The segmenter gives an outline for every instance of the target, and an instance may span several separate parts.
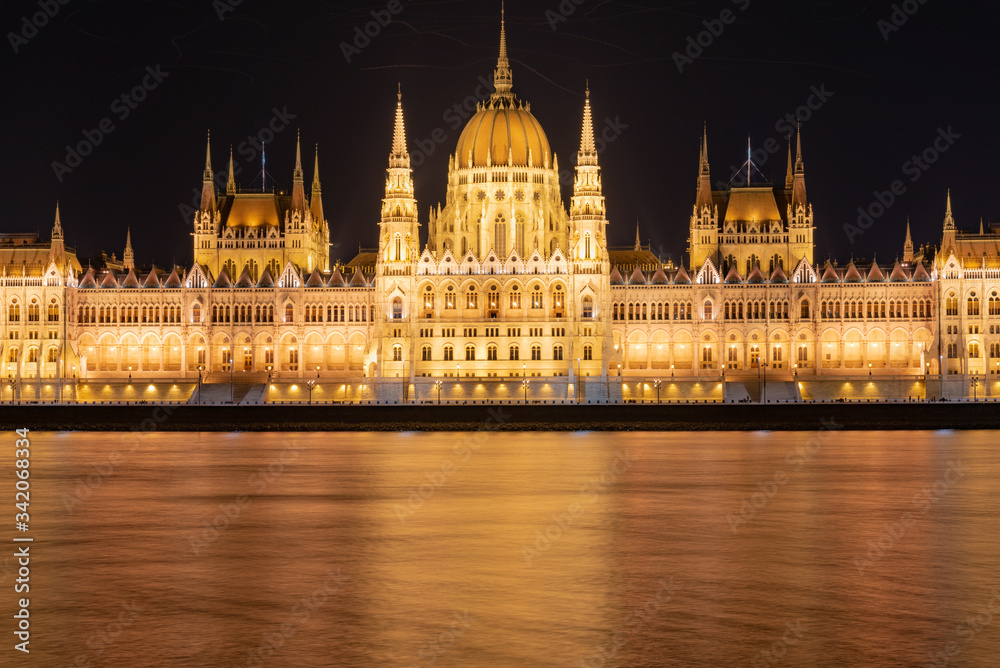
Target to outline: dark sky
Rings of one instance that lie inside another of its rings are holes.
[[[499,34],[499,3],[456,0],[400,2],[398,15],[347,62],[341,45],[391,4],[384,2],[222,0],[193,2],[4,0],[2,16],[4,161],[0,162],[0,230],[49,232],[57,198],[67,239],[83,255],[121,250],[130,225],[138,263],[191,263],[190,220],[180,212],[200,186],[206,129],[212,130],[214,168],[223,169],[232,143],[247,188],[259,172],[259,154],[246,142],[274,119],[276,109],[294,116],[268,147],[268,170],[280,187],[290,187],[296,128],[301,128],[310,182],[312,146],[319,143],[325,209],[331,224],[332,256],[349,259],[359,245],[374,246],[390,142],[397,81],[402,85],[411,154],[437,130],[447,138],[414,172],[423,224],[429,207],[445,198],[446,161],[461,131],[448,109],[475,92],[480,75],[492,80]],[[763,174],[780,182],[785,173],[784,117],[809,101],[814,89],[833,93],[802,124],[809,195],[815,207],[817,258],[877,257],[888,262],[900,254],[906,218],[911,217],[915,243],[938,242],[949,186],[959,227],[977,228],[980,217],[1000,222],[993,182],[999,146],[995,107],[996,33],[1000,10],[995,2],[903,1],[892,26],[893,2],[836,1],[623,2],[511,0],[505,8],[515,93],[530,102],[564,168],[570,168],[578,146],[585,80],[589,79],[598,133],[610,118],[621,131],[600,155],[613,245],[632,244],[638,217],[643,241],[675,256],[685,253],[688,219],[694,201],[698,146],[703,122],[708,122],[713,181],[729,181],[731,168],[744,162],[748,133],[755,149],[780,141],[781,149],[762,163]],[[906,191],[852,244],[843,228],[898,179]],[[927,171],[904,166],[949,128],[958,137]],[[69,172],[55,166],[88,135],[101,142]],[[703,53],[679,70],[674,57],[702,33]],[[152,88],[132,109],[120,99],[145,81]],[[36,30],[24,25],[48,3],[55,16]]]

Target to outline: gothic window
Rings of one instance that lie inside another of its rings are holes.
[[[475,286],[470,286],[467,293],[466,306],[467,309],[478,309],[478,294],[476,290]]]
[[[507,237],[507,226],[505,217],[502,213],[498,213],[495,218],[494,233],[494,243],[495,249],[502,257],[506,257],[509,252]]]
[[[466,361],[475,361],[476,357],[476,348],[474,344],[470,344],[466,346],[465,353],[465,357]]]
[[[450,345],[446,345],[444,348],[444,361],[454,361],[454,348]]]
[[[403,350],[401,345],[397,344],[393,346],[392,353],[392,358],[394,362],[399,362],[403,361]]]
[[[967,306],[967,314],[970,316],[980,316],[980,307],[978,295],[976,293],[972,293],[968,299]]]
[[[539,309],[543,308],[543,298],[540,285],[535,285],[534,290],[532,294],[532,300],[531,309]]]
[[[801,302],[800,315],[801,319],[810,319],[810,302],[805,299]]]
[[[564,349],[562,345],[557,344],[553,348],[553,359],[557,361],[562,361],[563,359]]]
[[[978,342],[971,342],[968,347],[970,359],[978,359],[980,356],[980,347]]]
[[[432,361],[432,349],[430,345],[425,345],[422,349],[422,361]]]
[[[516,285],[512,287],[510,295],[510,309],[520,309],[520,304],[521,298],[518,286]]]
[[[593,358],[593,346],[589,344],[584,345],[583,358],[584,361],[591,361]]]
[[[541,346],[537,344],[533,344],[531,347],[531,357],[532,361],[541,361]]]
[[[224,264],[223,268],[226,273],[231,280],[235,280],[237,278],[236,273],[236,267],[235,262],[231,259],[227,259]]]
[[[498,361],[498,349],[496,345],[489,345],[487,349],[487,361]]]
[[[583,298],[582,318],[593,318],[593,299],[588,295]]]
[[[294,306],[290,303],[286,305],[285,310],[284,322],[289,323],[294,322]]]
[[[395,297],[392,302],[392,319],[397,320],[403,318],[403,304],[401,298]]]
[[[40,318],[40,310],[38,302],[33,299],[28,308],[28,322],[38,322]]]
[[[511,361],[515,361],[519,360],[519,348],[516,344],[510,346],[509,351],[509,358]]]

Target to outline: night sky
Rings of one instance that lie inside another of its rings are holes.
[[[325,211],[331,223],[332,258],[350,259],[359,246],[375,246],[397,89],[401,84],[421,222],[426,225],[428,208],[445,199],[446,161],[462,130],[453,107],[475,93],[481,76],[491,82],[498,49],[500,3],[463,1],[277,2],[226,0],[189,2],[7,1],[3,2],[3,159],[0,163],[0,231],[49,233],[58,198],[67,241],[82,255],[121,251],[130,225],[138,264],[191,263],[190,207],[201,182],[207,128],[212,132],[214,169],[223,171],[232,144],[241,186],[251,188],[260,171],[260,154],[248,139],[270,125],[283,127],[267,148],[267,168],[279,189],[291,186],[296,130],[301,128],[307,184],[312,181],[312,149],[318,142]],[[601,155],[612,245],[632,245],[638,218],[643,241],[661,253],[684,254],[703,123],[707,122],[713,182],[726,181],[745,159],[748,133],[755,149],[780,147],[759,164],[766,177],[784,183],[787,115],[813,100],[802,128],[809,199],[815,204],[817,259],[852,257],[891,261],[901,254],[906,218],[911,217],[915,244],[939,242],[947,187],[951,188],[958,227],[977,230],[980,217],[1000,223],[1000,208],[993,190],[1000,147],[993,104],[1000,6],[991,2],[900,1],[893,24],[894,2],[837,2],[622,2],[508,1],[505,10],[515,93],[530,103],[564,169],[571,168],[578,147],[585,81],[589,79],[598,134],[609,121],[617,127]],[[896,201],[854,242],[843,229],[898,179]],[[908,163],[951,129],[945,152],[925,170]],[[86,142],[88,136],[101,140],[77,165],[65,148]],[[367,23],[375,36],[358,53],[352,42]],[[699,35],[704,47],[691,61],[677,61]],[[423,147],[436,132],[446,139],[424,160]],[[385,28],[374,23],[373,12],[392,19]],[[40,3],[56,16],[42,21]]]

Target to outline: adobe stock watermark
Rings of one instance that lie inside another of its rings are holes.
[[[458,469],[458,465],[453,459],[446,459],[438,469],[424,474],[425,481],[417,488],[408,488],[409,496],[405,506],[397,502],[393,509],[402,525],[431,498],[435,495],[436,491],[443,486]],[[491,408],[487,411],[488,416],[476,431],[466,435],[462,442],[453,446],[452,451],[459,458],[461,463],[468,462],[489,438],[491,432],[495,431],[512,418],[512,413],[504,413],[501,408]]]
[[[842,426],[831,419],[829,422],[822,418],[820,431],[806,444],[793,448],[786,453],[784,460],[790,471],[777,470],[771,478],[757,483],[758,490],[749,497],[742,498],[739,514],[727,513],[726,518],[731,530],[735,534],[767,506],[770,500],[776,495],[780,488],[790,481],[793,474],[799,471],[819,453],[825,443],[832,436],[831,431],[840,430]]]
[[[224,22],[226,15],[235,11],[236,7],[242,4],[243,0],[213,0],[212,5],[220,22]]]
[[[864,576],[866,569],[872,567],[903,539],[908,529],[914,526],[919,518],[927,515],[942,498],[964,477],[965,473],[961,460],[948,462],[948,468],[942,479],[917,493],[911,500],[914,510],[903,512],[898,521],[891,524],[887,523],[883,526],[883,532],[876,538],[865,541],[868,548],[865,557],[854,556],[853,562],[860,576]]]
[[[293,463],[299,457],[299,449],[285,440],[284,447],[278,457],[248,476],[247,485],[251,487],[251,492],[238,494],[231,503],[222,503],[218,505],[219,510],[211,519],[202,521],[202,530],[188,539],[191,552],[197,557],[220,538],[221,534],[253,503],[253,497],[263,494],[270,485],[284,473],[285,465]]]
[[[635,460],[627,451],[616,450],[614,462],[610,468],[599,476],[594,476],[581,486],[578,498],[571,502],[564,513],[551,515],[552,521],[544,530],[536,529],[534,545],[523,544],[520,549],[521,553],[527,565],[532,566],[535,560],[539,558],[553,546],[573,525],[576,519],[586,511],[586,504],[594,504],[630,467]]]
[[[739,16],[727,7],[721,11],[717,19],[706,19],[701,23],[706,29],[693,36],[688,36],[686,48],[683,53],[676,51],[671,56],[679,72],[683,74],[685,67],[694,63],[695,60],[703,55],[705,51],[713,45],[716,39],[722,35],[727,25],[732,25]],[[730,0],[733,4],[737,5],[738,9],[745,12],[750,6],[752,0]]]
[[[341,573],[341,569],[337,567],[337,571],[327,570],[325,579],[321,585],[308,595],[304,596],[291,607],[284,619],[274,630],[262,635],[259,642],[254,648],[247,650],[246,668],[260,668],[289,642],[320,608],[326,604],[330,597],[341,590],[350,577]]]
[[[578,7],[584,4],[587,0],[562,0],[559,4],[556,11],[548,8],[544,13],[544,17],[551,27],[552,31],[556,31],[558,23],[567,21],[569,17],[573,15]]]
[[[983,607],[981,611],[967,617],[955,629],[956,640],[950,641],[939,651],[929,653],[930,661],[924,664],[923,668],[946,668],[963,650],[967,646],[972,643],[976,636],[992,623],[995,614],[1000,612],[1000,588],[994,587],[990,590],[992,597]]]
[[[655,594],[645,601],[643,605],[632,610],[623,620],[623,630],[614,634],[608,642],[600,646],[594,653],[580,661],[581,668],[602,668],[617,655],[620,650],[631,641],[633,635],[640,632],[655,614],[659,613],[662,607],[674,600],[676,590],[683,588],[674,584],[672,576],[669,580],[661,579]]]
[[[873,191],[874,201],[867,206],[858,207],[858,217],[855,224],[845,223],[842,227],[850,243],[870,229],[898,200],[908,192],[908,187],[902,179],[895,179],[886,191]],[[909,182],[916,183],[962,136],[954,131],[951,125],[947,129],[939,127],[937,136],[928,147],[919,154],[915,154],[900,167],[903,175],[909,177]]]
[[[9,32],[7,36],[13,50],[14,54],[18,54],[20,49],[24,46],[33,38],[38,35],[40,30],[46,26],[59,12],[62,6],[69,4],[70,0],[39,0],[38,5],[40,11],[22,17],[19,32]]]
[[[892,5],[892,11],[887,19],[878,19],[877,26],[886,42],[893,33],[899,31],[919,10],[928,0],[905,0],[901,3]]]
[[[477,112],[479,103],[489,98],[494,91],[493,84],[487,80],[484,76],[480,75],[478,79],[479,84],[473,93],[445,110],[442,115],[442,119],[447,125],[451,132],[458,130]],[[421,166],[428,158],[434,154],[439,146],[447,142],[450,136],[444,127],[438,127],[433,130],[427,138],[412,142],[415,147],[411,152],[411,164],[415,167]],[[458,156],[460,162],[468,156]]]
[[[94,129],[82,131],[83,138],[73,146],[67,145],[64,162],[54,161],[51,165],[58,181],[62,183],[65,175],[69,174],[82,164],[84,158],[88,156],[117,128],[111,116],[102,119]],[[147,99],[149,93],[156,89],[169,75],[158,63],[155,67],[149,66],[145,67],[146,74],[139,83],[130,90],[115,98],[110,104],[110,111],[118,121],[125,121],[140,104]]]
[[[629,125],[621,121],[619,116],[615,116],[613,120],[610,116],[605,118],[603,127],[595,128],[594,138],[595,144],[595,151],[598,156],[602,155],[609,145],[615,142],[629,127]],[[568,169],[562,169],[559,173],[559,179],[560,185],[566,187],[572,185],[574,181],[574,175],[572,170]],[[575,152],[571,163],[575,166],[577,164],[578,156]]]
[[[134,599],[127,603],[121,603],[122,610],[114,621],[107,623],[102,630],[87,636],[86,643],[88,652],[75,656],[71,668],[84,668],[95,665],[94,661],[102,655],[108,648],[114,644],[135,621],[146,608],[137,605]]]
[[[751,658],[751,668],[766,668],[777,665],[788,652],[790,648],[798,644],[803,637],[805,630],[803,626],[803,619],[797,619],[793,622],[785,622],[786,629],[781,638],[774,642],[769,649],[758,652]]]
[[[111,478],[125,459],[125,455],[134,453],[148,437],[149,432],[156,432],[158,426],[169,419],[175,409],[170,406],[161,406],[153,409],[150,416],[133,429],[131,435],[123,435],[119,441],[122,446],[130,445],[129,449],[123,453],[121,449],[116,449],[109,453],[105,462],[91,462],[92,471],[84,477],[78,477],[72,494],[61,494],[61,500],[68,514],[72,515],[76,509],[86,501]]]
[[[751,155],[754,162],[761,169],[772,156],[780,152],[785,146],[779,139],[791,137],[801,126],[806,124],[836,93],[827,89],[826,83],[812,85],[804,103],[781,117],[774,123],[774,129],[778,133],[777,137],[770,137],[764,141],[761,147],[754,149]],[[717,181],[716,185],[719,190],[727,189],[732,181],[743,171],[742,166],[731,164],[729,181]]]
[[[258,130],[255,134],[249,135],[236,148],[236,154],[245,159],[243,163],[234,160],[234,177],[239,177],[243,172],[245,164],[253,164],[264,150],[266,144],[270,144],[276,136],[288,128],[297,115],[289,112],[286,105],[280,109],[276,107],[272,108],[272,116],[266,125]],[[201,187],[193,187],[191,204],[182,203],[178,205],[179,213],[186,223],[190,222],[199,211],[202,191]],[[214,182],[217,190],[224,190],[228,181],[228,163],[225,169],[217,170],[214,174]]]
[[[468,631],[473,622],[478,621],[466,609],[453,614],[454,619],[447,630],[441,632],[431,641],[424,643],[418,650],[418,661],[409,664],[407,668],[419,668],[432,665]]]
[[[353,58],[361,53],[363,49],[370,45],[373,39],[377,38],[385,28],[389,26],[396,16],[402,12],[404,8],[402,0],[389,0],[384,9],[380,10],[371,10],[372,20],[354,27],[354,38],[352,42],[341,42],[339,47],[349,65]]]

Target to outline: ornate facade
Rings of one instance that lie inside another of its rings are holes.
[[[566,209],[559,183],[558,160],[529,104],[515,97],[503,26],[493,94],[469,120],[449,161],[445,203],[430,210],[422,240],[406,138],[402,96],[398,95],[376,248],[345,263],[331,262],[317,151],[308,198],[298,141],[291,193],[239,192],[231,173],[225,193],[216,193],[208,145],[200,209],[193,219],[193,263],[189,269],[137,270],[129,237],[120,270],[85,270],[64,245],[58,207],[50,244],[28,235],[2,236],[3,363],[11,397],[46,399],[42,384],[59,385],[59,398],[81,397],[80,383],[188,383],[269,384],[265,399],[304,398],[286,393],[301,384],[331,388],[322,400],[431,401],[439,399],[614,401],[664,397],[669,399],[742,400],[939,396],[1000,393],[1000,292],[1000,230],[959,233],[948,200],[940,249],[914,251],[908,228],[902,260],[889,264],[818,264],[814,257],[814,212],[807,196],[801,132],[782,187],[747,182],[722,191],[712,190],[707,131],[702,140],[686,264],[663,263],[637,240],[634,249],[609,249],[601,170],[594,139],[590,92],[586,92],[572,194]]]

